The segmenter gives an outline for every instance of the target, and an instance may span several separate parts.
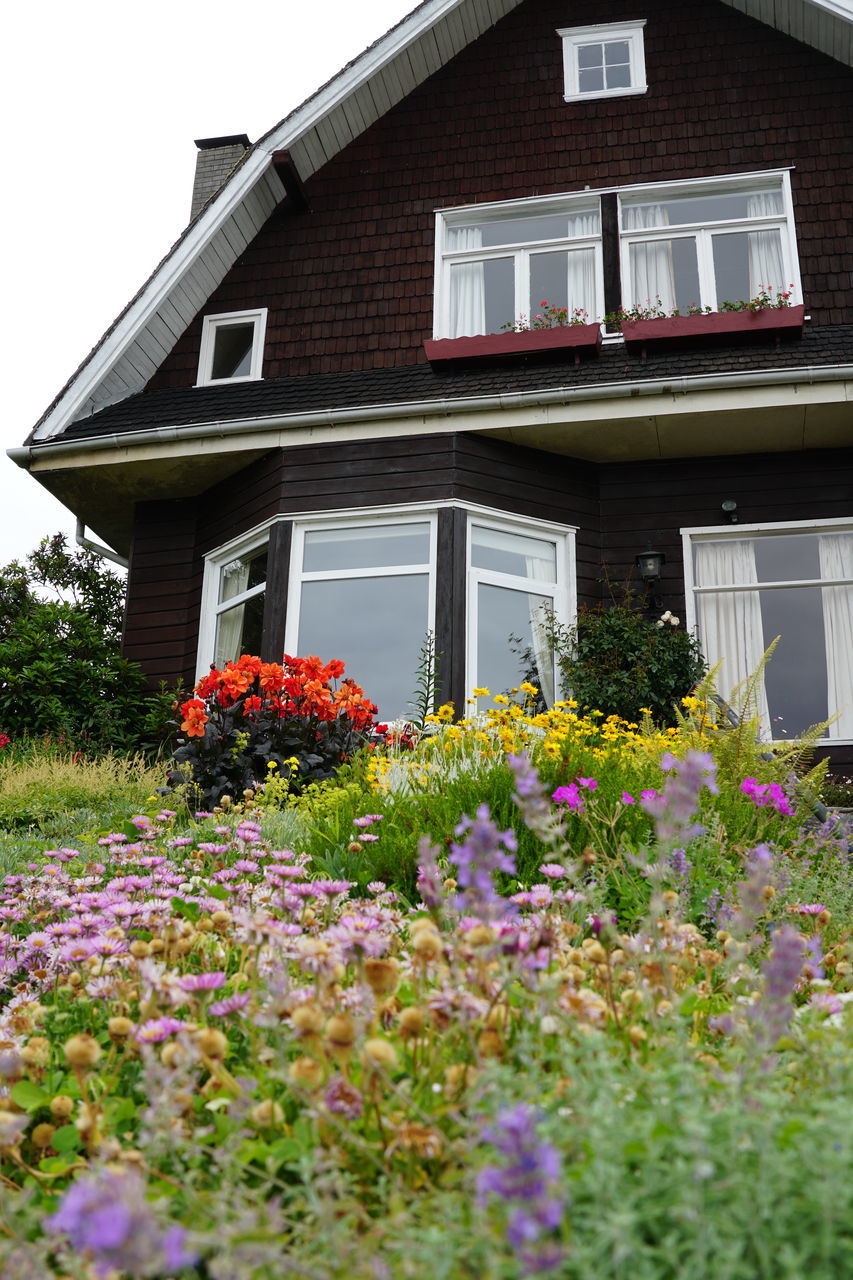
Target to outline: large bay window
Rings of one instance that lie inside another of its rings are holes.
[[[413,700],[423,645],[428,631],[437,637],[439,691],[460,703],[473,687],[486,686],[494,693],[510,691],[526,680],[536,685],[549,705],[556,697],[554,661],[547,644],[545,618],[551,611],[563,622],[574,616],[573,529],[462,504],[445,504],[283,519],[208,556],[206,569],[198,673],[252,651],[272,659],[274,651],[343,659],[350,674],[378,704],[383,720],[407,716]],[[277,600],[271,583],[279,582],[286,601],[276,633]]]
[[[801,298],[789,172],[775,171],[669,184],[634,186],[458,208],[437,212],[434,339],[450,339],[497,333],[509,327],[538,327],[543,304],[601,322],[606,311],[659,306],[666,312],[721,308],[727,302],[747,302],[764,292],[772,299],[787,291],[793,305]],[[605,276],[610,282],[605,298]]]
[[[719,688],[725,696],[754,672],[767,648],[777,636],[781,637],[756,691],[756,708],[765,735],[775,739],[794,738],[810,726],[835,716],[826,733],[829,741],[853,741],[853,523],[814,522],[809,524],[760,525],[730,533],[718,529],[684,530],[688,620],[696,628],[707,660],[713,666],[720,664]]]

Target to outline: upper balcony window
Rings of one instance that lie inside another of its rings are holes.
[[[461,210],[437,215],[438,277],[435,336],[452,338],[496,332],[532,321],[545,300],[551,306],[586,312],[591,319],[603,314],[600,203],[587,197],[544,199]]]
[[[204,316],[197,386],[237,381],[256,380],[261,378],[267,308]]]
[[[564,79],[564,96],[567,101],[638,94],[647,91],[643,38],[644,20],[621,24],[605,24],[557,30],[563,43]]]
[[[698,309],[719,310],[724,303],[755,298],[763,291],[773,299],[797,280],[796,251],[787,173],[762,181],[733,181],[650,188],[620,194],[620,214],[623,305],[628,308],[659,300],[663,311]]]

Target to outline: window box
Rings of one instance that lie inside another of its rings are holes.
[[[547,328],[425,341],[424,346],[427,357],[431,364],[442,364],[453,361],[497,359],[533,355],[573,354],[578,361],[583,354],[593,355],[598,353],[602,342],[601,327],[597,324],[558,326]]]
[[[627,348],[634,349],[649,346],[674,346],[687,345],[698,340],[704,345],[713,340],[723,341],[734,335],[758,336],[765,334],[776,337],[799,337],[803,332],[805,309],[802,305],[778,308],[767,308],[757,311],[714,312],[695,315],[653,318],[621,322],[621,327]]]

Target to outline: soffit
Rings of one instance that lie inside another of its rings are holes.
[[[46,411],[30,438],[38,442],[61,435],[67,425],[141,391],[261,226],[286,195],[270,159],[275,151],[287,150],[304,181],[426,79],[518,5],[522,0],[426,0],[248,150],[223,188],[204,207]],[[722,0],[731,6],[853,66],[853,15],[844,18],[839,0]]]

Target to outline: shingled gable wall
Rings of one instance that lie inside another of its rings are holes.
[[[629,183],[684,179],[794,165],[792,180],[804,295],[814,324],[840,323],[849,318],[853,295],[849,233],[853,208],[853,74],[812,49],[722,4],[660,0],[527,0],[391,111],[306,183],[311,212],[273,216],[204,308],[207,314],[268,305],[265,378],[393,366],[424,360],[422,341],[432,333],[435,208]],[[565,104],[558,27],[646,18],[645,39],[649,90],[646,95]],[[150,384],[154,387],[193,385],[197,374],[201,321],[198,317]]]

